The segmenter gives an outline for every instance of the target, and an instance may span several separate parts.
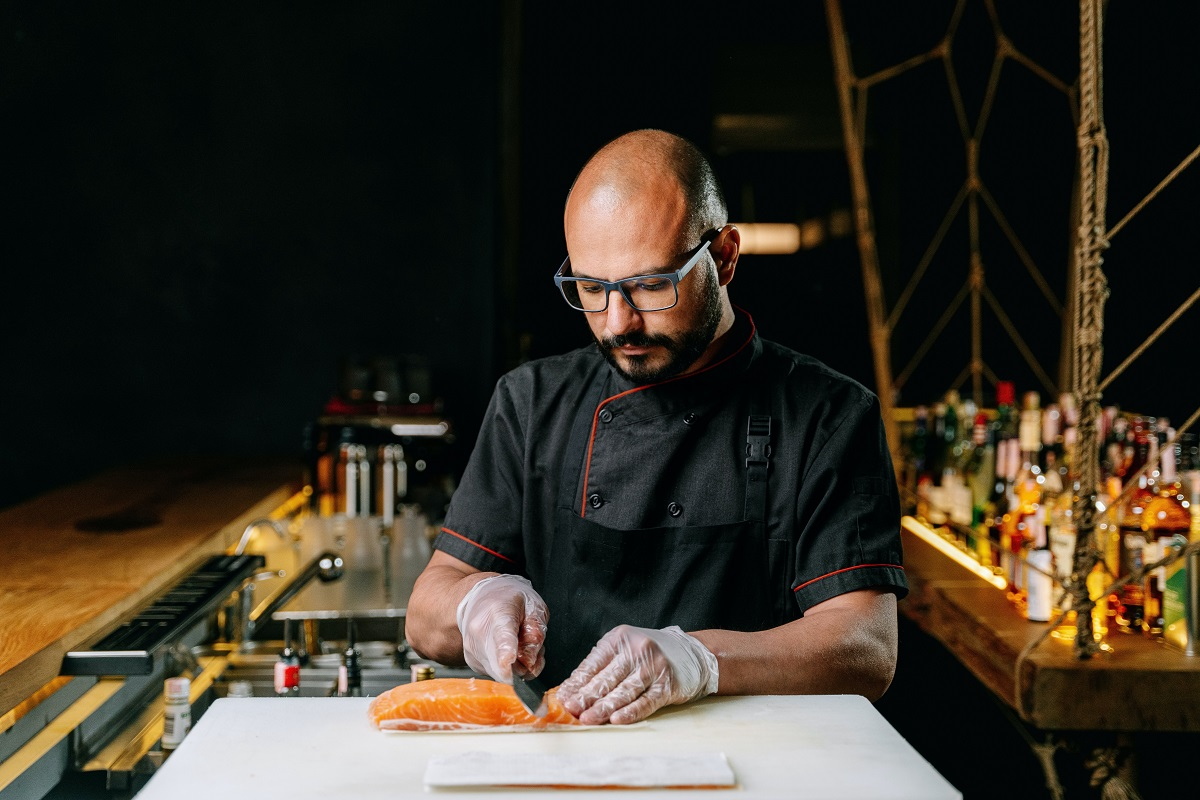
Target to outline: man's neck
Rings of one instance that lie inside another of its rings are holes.
[[[680,375],[687,375],[699,371],[719,359],[729,347],[730,334],[734,327],[735,313],[731,305],[726,302],[723,308],[722,317],[714,337],[702,355],[686,370]]]

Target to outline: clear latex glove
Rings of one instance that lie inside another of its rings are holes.
[[[675,626],[659,630],[620,625],[606,634],[556,692],[565,708],[586,724],[629,724],[645,718],[664,705],[684,703],[716,692],[718,685],[718,664],[715,655],[696,639]]]
[[[538,675],[545,664],[544,645],[549,613],[546,605],[527,579],[514,575],[502,574],[484,579],[475,584],[458,605],[456,619],[463,641],[463,652],[468,667],[499,681],[511,683],[513,668],[521,675]]]

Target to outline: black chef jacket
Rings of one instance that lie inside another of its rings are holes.
[[[572,513],[619,531],[728,524],[744,519],[747,465],[747,420],[755,411],[771,415],[766,532],[775,551],[784,553],[786,562],[770,590],[778,598],[769,627],[800,617],[807,608],[843,593],[878,586],[903,597],[908,589],[902,566],[897,489],[876,395],[812,358],[760,338],[750,317],[739,310],[724,353],[702,371],[649,385],[633,385],[612,371],[594,346],[526,363],[503,376],[495,388],[474,450],[434,546],[481,570],[526,575],[538,591],[564,567],[550,561],[558,502],[567,442],[578,413],[586,414],[589,438],[570,495]],[[588,377],[603,369],[602,402],[581,409]],[[629,619],[606,619],[591,641]],[[551,627],[559,620],[550,606]]]

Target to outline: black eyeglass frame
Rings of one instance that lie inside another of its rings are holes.
[[[570,255],[566,257],[554,276],[554,281],[564,300],[574,310],[589,313],[599,313],[607,310],[611,291],[617,291],[630,307],[642,313],[668,310],[678,304],[678,284],[696,265],[712,243],[715,237],[706,237],[698,247],[696,251],[682,267],[672,272],[633,276],[620,281],[605,281],[593,278],[581,278],[563,275],[570,262]],[[653,309],[641,309],[633,301],[627,289],[626,284],[662,279],[671,282],[675,298],[670,305]],[[604,291],[604,304],[601,308],[589,309],[580,308],[571,303],[567,296],[563,283],[578,283],[585,282],[603,287]]]

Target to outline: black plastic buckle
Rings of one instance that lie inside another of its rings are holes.
[[[748,422],[746,454],[746,466],[759,465],[766,466],[771,454],[770,439],[771,417],[766,415],[751,415]]]

